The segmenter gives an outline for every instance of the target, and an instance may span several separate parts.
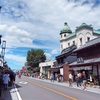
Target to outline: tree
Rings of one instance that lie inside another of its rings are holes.
[[[35,67],[33,68],[38,67],[39,67],[39,63],[42,62],[44,62],[46,59],[46,57],[43,50],[39,49],[36,50],[32,49],[28,51],[27,54],[27,60],[28,66]]]

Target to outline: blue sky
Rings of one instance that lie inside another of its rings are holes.
[[[0,14],[0,33],[2,36],[2,40],[6,40],[6,49],[5,60],[6,60],[9,67],[13,69],[19,69],[23,66],[26,61],[26,59],[27,51],[31,49],[43,49],[48,59],[55,59],[55,55],[56,56],[60,54],[60,46],[59,42],[60,38],[59,34],[62,28],[63,28],[64,22],[67,22],[73,32],[75,31],[76,27],[80,25],[85,22],[85,23],[90,24],[95,28],[93,29],[100,29],[100,0],[0,0],[0,6],[2,6],[2,8]]]

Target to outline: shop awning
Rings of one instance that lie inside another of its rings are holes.
[[[92,68],[92,66],[87,66],[83,67],[74,67],[73,70],[91,70]]]

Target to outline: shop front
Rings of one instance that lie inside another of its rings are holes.
[[[92,81],[92,84],[96,85],[100,85],[100,65],[99,67],[95,66],[89,66],[91,67],[84,66],[82,67],[74,67],[72,71],[73,71],[74,75],[73,73],[74,77],[74,82],[75,80],[76,72],[78,72],[83,73],[81,72],[85,71],[87,79],[88,82],[86,82],[90,84]],[[91,82],[90,80],[90,75],[92,78]]]
[[[96,38],[87,42],[87,43],[83,45],[79,48],[78,48],[73,52],[77,54],[77,60],[74,62],[70,64],[69,63],[69,67],[72,67],[75,71],[76,69],[82,71],[84,70],[86,72],[87,76],[88,79],[91,80],[90,77],[91,75],[93,83],[93,84],[98,85],[100,85],[100,37]]]

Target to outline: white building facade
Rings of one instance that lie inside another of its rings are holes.
[[[64,23],[64,27],[63,28],[60,32],[60,51],[61,51],[66,48],[67,48],[73,44],[75,44],[77,47],[78,48],[82,45],[83,45],[87,42],[93,39],[98,37],[99,35],[100,37],[100,30],[94,30],[92,26],[93,25],[88,25],[85,23],[81,23],[83,24],[77,27],[76,28],[75,32],[72,32],[70,28],[67,23]]]
[[[40,76],[43,74],[41,73],[49,75],[48,76],[48,80],[50,77],[50,73],[49,69],[52,68],[56,67],[55,66],[55,64],[56,60],[47,60],[44,62],[39,63],[40,71]]]

